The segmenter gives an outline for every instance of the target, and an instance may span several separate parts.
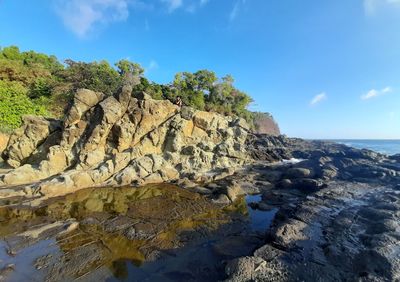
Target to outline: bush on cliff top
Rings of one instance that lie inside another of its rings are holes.
[[[187,72],[178,73],[170,84],[158,84],[150,81],[144,77],[144,70],[139,64],[125,60],[121,60],[115,64],[116,69],[106,61],[94,62],[78,62],[68,59],[64,64],[60,63],[56,57],[32,51],[22,52],[15,46],[11,46],[0,49],[0,90],[1,95],[0,106],[1,112],[0,127],[7,128],[14,128],[20,125],[21,115],[26,114],[49,114],[55,117],[61,118],[65,107],[72,98],[76,90],[80,88],[85,88],[111,95],[120,87],[126,74],[130,73],[140,78],[140,82],[133,91],[144,91],[155,99],[168,99],[174,102],[179,96],[184,104],[200,110],[212,111],[227,115],[235,115],[245,118],[252,126],[255,114],[247,110],[247,106],[252,102],[251,97],[234,87],[234,79],[229,75],[219,79],[213,71],[201,70],[193,73]]]
[[[22,115],[32,114],[39,115],[47,115],[46,109],[44,105],[46,102],[42,100],[33,102],[27,95],[28,91],[21,83],[14,81],[13,82],[5,81],[0,80],[0,131],[4,132],[8,132],[20,126],[21,124],[21,119]]]

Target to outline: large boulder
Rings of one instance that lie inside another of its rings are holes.
[[[22,117],[22,126],[13,132],[10,137],[6,148],[2,154],[2,158],[12,167],[16,168],[24,164],[26,161],[54,132],[61,130],[61,121],[28,115]]]
[[[66,127],[78,123],[86,112],[100,102],[105,97],[103,93],[97,92],[92,91],[87,89],[79,89],[76,93],[74,97],[73,102],[70,108],[67,116],[64,123]]]

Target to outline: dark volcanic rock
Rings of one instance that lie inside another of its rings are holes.
[[[280,160],[283,156],[306,159],[298,163],[260,166],[257,170],[259,174],[256,178],[270,181],[276,184],[276,188],[264,191],[261,203],[253,203],[255,208],[262,205],[279,207],[271,229],[266,234],[266,244],[255,251],[253,255],[235,259],[228,263],[226,270],[228,281],[400,281],[400,164],[398,155],[389,157],[369,150],[359,150],[343,145],[320,141],[308,141],[287,138],[283,136],[276,138],[258,135],[257,140],[249,139],[249,150],[253,157],[262,160]]]

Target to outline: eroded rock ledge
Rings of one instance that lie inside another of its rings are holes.
[[[246,153],[244,145],[248,134],[248,126],[244,120],[196,110],[188,107],[179,107],[166,100],[154,100],[144,93],[132,97],[132,86],[125,86],[113,96],[107,97],[100,93],[84,89],[78,90],[64,121],[32,116],[24,117],[22,126],[12,134],[6,149],[1,156],[14,169],[0,176],[0,186],[11,186],[24,184],[24,188],[20,188],[19,195],[30,196],[38,195],[48,197],[63,195],[84,188],[98,186],[119,186],[136,184],[141,185],[175,180],[185,178],[201,181],[203,176],[209,178],[223,170],[229,171],[251,160]],[[0,189],[1,197],[11,196],[9,189]]]

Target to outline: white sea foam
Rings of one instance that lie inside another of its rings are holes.
[[[288,160],[282,160],[282,163],[285,164],[296,164],[305,160],[306,159],[302,159],[292,158]]]

